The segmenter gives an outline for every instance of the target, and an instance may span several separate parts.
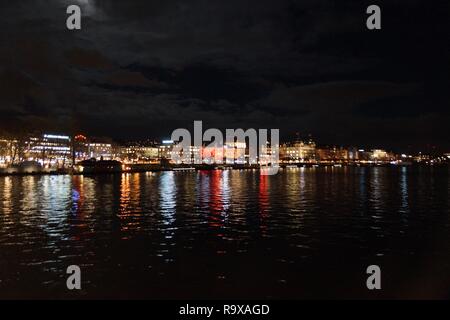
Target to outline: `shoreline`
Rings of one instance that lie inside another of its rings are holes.
[[[75,172],[71,169],[68,169],[56,171],[21,172],[0,172],[0,177],[17,176],[38,176],[49,175],[53,176],[66,175],[78,175],[86,176],[112,174],[141,173],[154,172],[173,171],[178,172],[203,171],[226,170],[261,170],[261,166],[235,165],[226,166],[198,165],[192,165],[188,166],[157,167],[144,169],[140,168],[125,170],[101,170],[89,172]],[[381,164],[328,164],[309,164],[284,164],[280,165],[280,169],[285,170],[307,168],[324,168],[331,167],[335,168],[354,167],[435,167],[439,167],[448,166],[448,163],[430,164],[413,163],[401,164],[379,163]]]

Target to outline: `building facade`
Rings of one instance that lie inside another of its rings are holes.
[[[44,168],[63,167],[70,166],[72,163],[71,148],[71,141],[70,136],[49,134],[45,134],[39,137],[30,137],[25,144],[23,160],[28,161],[35,161],[41,164]]]
[[[282,163],[301,163],[306,162],[311,163],[316,162],[316,145],[314,141],[310,140],[308,141],[296,141],[292,143],[285,143],[280,146],[280,159]]]

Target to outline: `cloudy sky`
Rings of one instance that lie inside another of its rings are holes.
[[[232,128],[280,128],[283,137],[288,138],[297,132],[313,135],[319,143],[391,148],[396,150],[421,149],[432,146],[450,150],[450,40],[450,6],[443,1],[375,1],[382,7],[382,30],[370,31],[365,26],[369,1],[301,0],[228,0],[153,1],[73,0],[26,0],[22,1],[1,1],[0,6],[0,131],[37,130],[72,133],[79,132],[93,136],[107,136],[117,139],[168,138],[173,129],[192,126],[193,120],[203,120],[205,127]],[[66,27],[66,7],[77,3],[82,9],[82,31],[69,31]]]

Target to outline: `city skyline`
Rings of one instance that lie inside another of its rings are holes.
[[[20,167],[25,166],[31,167],[32,172],[40,171],[49,173],[59,169],[75,168],[84,162],[95,160],[106,160],[105,165],[117,165],[119,171],[155,171],[179,165],[231,165],[241,169],[243,165],[251,168],[255,165],[261,166],[274,161],[278,165],[327,165],[331,164],[360,165],[375,165],[380,164],[403,165],[410,165],[414,163],[432,164],[448,163],[450,158],[450,152],[442,153],[436,151],[429,153],[399,153],[383,148],[363,148],[359,146],[336,146],[319,143],[309,135],[303,138],[298,134],[294,140],[288,141],[267,141],[264,147],[252,153],[252,143],[251,132],[248,136],[242,132],[243,136],[235,135],[233,139],[220,144],[209,145],[210,141],[203,141],[201,145],[190,144],[180,148],[176,147],[181,141],[165,140],[160,141],[148,139],[140,142],[116,143],[110,139],[90,137],[80,134],[73,136],[58,134],[27,135],[20,137],[0,138],[0,173],[16,173],[21,171]],[[133,167],[134,164],[149,165]],[[260,138],[255,137],[261,145]],[[43,171],[35,165],[42,167]]]
[[[79,136],[89,137],[93,142],[106,143],[110,143],[123,146],[142,145],[156,145],[166,140],[171,140],[171,132],[157,136],[144,136],[140,138],[131,138],[108,136],[104,134],[96,135],[91,135],[84,132],[76,132],[72,134],[62,130],[50,131],[41,130],[25,131],[22,127],[21,133],[17,135],[11,132],[0,131],[0,138],[16,140],[19,138],[26,138],[34,136],[38,136],[47,134],[54,135],[62,135],[74,139]],[[282,129],[280,131],[281,138],[279,143],[291,143],[297,141],[304,141],[313,140],[318,146],[329,147],[350,147],[372,149],[385,149],[392,152],[396,152],[400,153],[404,152],[419,153],[448,153],[450,148],[446,148],[442,145],[436,144],[432,142],[420,148],[414,147],[410,143],[396,148],[390,148],[380,143],[364,143],[357,145],[352,144],[344,141],[342,144],[336,144],[329,141],[320,141],[311,132],[300,133],[300,131],[294,131],[286,135]],[[246,130],[249,128],[235,128]]]

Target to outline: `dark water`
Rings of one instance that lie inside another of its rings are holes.
[[[450,298],[450,193],[449,167],[395,168],[344,168],[287,169],[275,176],[260,176],[258,171],[228,171],[172,172],[94,176],[36,176],[0,178],[0,298],[325,298]],[[75,292],[66,290],[66,267],[73,264],[80,265],[82,272],[82,291]],[[372,264],[380,265],[382,273],[382,290],[374,292],[366,289],[366,267]]]

